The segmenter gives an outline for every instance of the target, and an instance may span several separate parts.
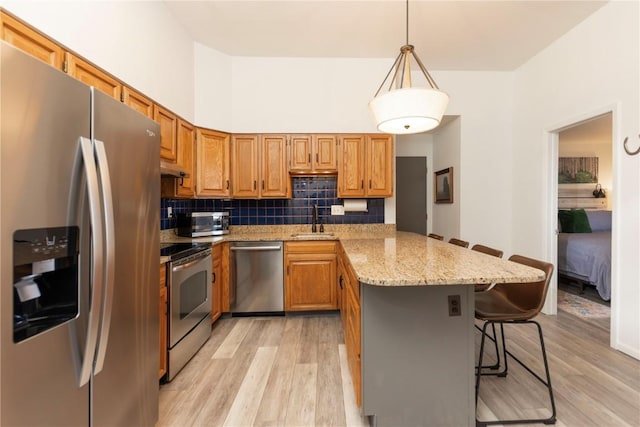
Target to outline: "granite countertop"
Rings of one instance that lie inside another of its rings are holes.
[[[359,281],[367,284],[381,286],[413,286],[436,285],[535,282],[544,279],[544,273],[540,270],[502,259],[494,257],[475,251],[413,233],[396,232],[395,236],[363,239],[345,236],[341,243]]]
[[[326,233],[310,233],[309,226],[270,226],[236,227],[228,235],[194,238],[189,238],[177,236],[171,232],[163,232],[160,239],[164,243],[195,242],[209,242],[213,244],[235,241],[294,241],[317,240],[340,240],[347,256],[359,281],[366,284],[378,286],[411,286],[524,282],[534,282],[544,279],[544,273],[536,269],[413,233],[395,232],[395,225],[373,224],[356,226],[326,226]]]

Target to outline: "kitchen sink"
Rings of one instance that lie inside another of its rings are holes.
[[[323,238],[329,238],[334,237],[334,233],[296,233],[291,235],[291,237],[298,238],[314,239]]]

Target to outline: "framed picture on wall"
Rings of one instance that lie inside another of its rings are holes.
[[[445,169],[438,171],[434,173],[434,183],[435,189],[434,193],[435,203],[453,203],[453,166]]]

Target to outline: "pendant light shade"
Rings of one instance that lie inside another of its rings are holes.
[[[393,134],[410,134],[428,131],[438,126],[447,107],[449,99],[448,95],[441,91],[420,60],[414,50],[414,46],[408,44],[408,0],[407,1],[407,44],[400,48],[400,53],[380,86],[373,99],[369,103],[369,107],[374,117],[378,129],[382,132]],[[413,87],[411,76],[411,58],[414,59],[430,87]],[[394,72],[386,92],[380,92]]]
[[[448,95],[436,89],[413,87],[407,87],[389,91],[370,100],[369,106],[377,125],[378,130],[385,133],[396,134],[408,134],[424,132],[433,129],[439,125],[449,100]]]

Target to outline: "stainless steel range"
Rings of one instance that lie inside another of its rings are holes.
[[[212,260],[210,244],[200,243],[169,244],[161,248],[161,256],[171,256],[168,266],[168,311],[169,315],[168,360],[167,380],[171,381],[208,339],[211,332],[211,292]]]

